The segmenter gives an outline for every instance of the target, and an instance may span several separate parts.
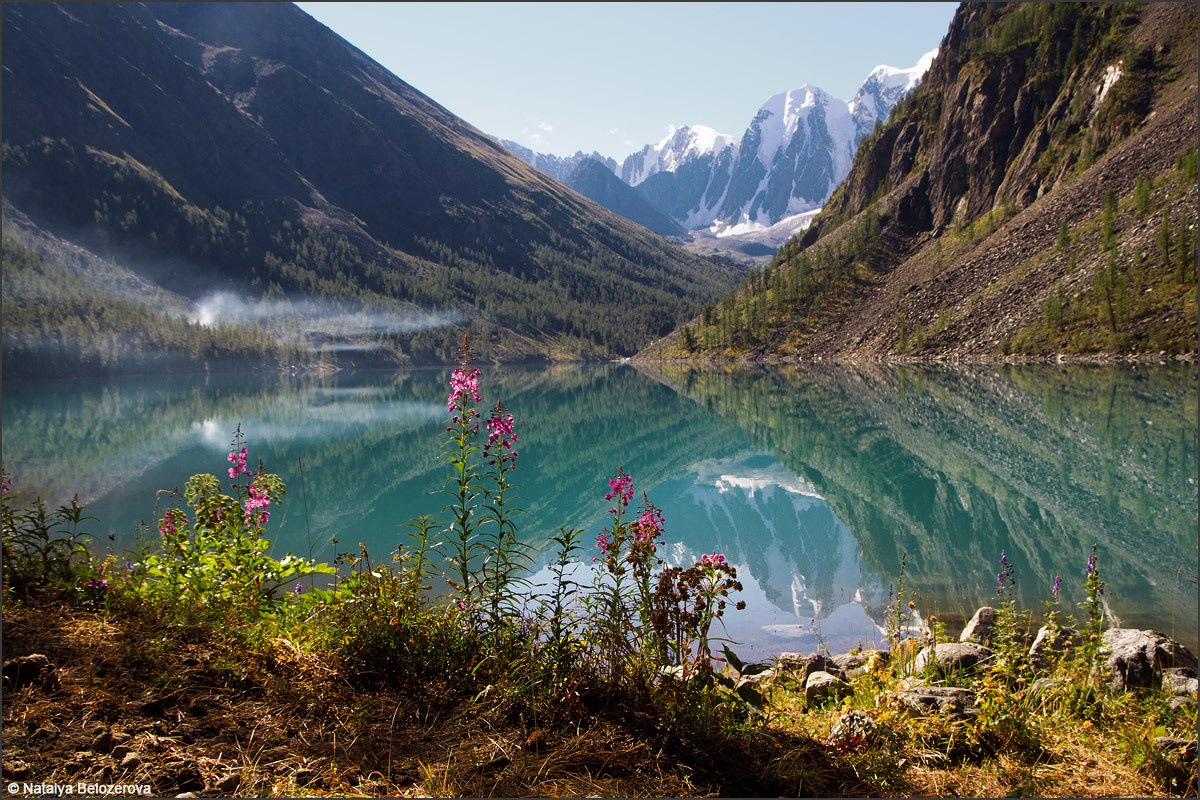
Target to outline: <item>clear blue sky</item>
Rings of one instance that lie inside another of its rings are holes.
[[[671,126],[705,124],[739,139],[760,106],[771,96],[809,83],[847,101],[876,64],[907,68],[942,41],[958,3],[728,3],[341,3],[301,2],[296,5],[420,91],[486,133],[556,156],[596,150],[617,160],[667,135]]]

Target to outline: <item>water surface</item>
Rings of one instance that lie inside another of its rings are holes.
[[[607,520],[606,481],[621,465],[666,515],[666,561],[687,564],[704,552],[722,552],[737,566],[749,608],[727,615],[728,635],[754,656],[826,645],[837,651],[882,641],[885,611],[904,559],[906,589],[917,593],[917,623],[936,615],[953,629],[979,605],[994,598],[1000,551],[1015,565],[1019,602],[1040,611],[1056,574],[1063,577],[1063,611],[1078,611],[1085,561],[1095,543],[1108,588],[1108,610],[1120,624],[1157,628],[1197,647],[1196,367],[742,368],[607,365],[483,369],[484,406],[501,398],[517,419],[523,538],[538,553],[534,571],[544,575],[548,537],[561,526],[585,529],[581,573],[590,568],[596,535]],[[98,519],[89,529],[103,545],[111,533],[117,552],[133,543],[140,522],[153,523],[160,490],[181,487],[196,471],[224,476],[232,432],[240,424],[251,454],[284,479],[289,493],[270,524],[279,554],[289,550],[327,560],[364,544],[375,561],[387,559],[415,515],[441,513],[447,471],[443,459],[448,369],[320,375],[221,375],[5,383],[3,413],[4,461],[21,494],[63,503],[76,493]]]

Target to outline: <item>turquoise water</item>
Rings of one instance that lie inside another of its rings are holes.
[[[595,538],[607,517],[607,481],[621,465],[666,515],[666,561],[687,564],[704,552],[723,552],[738,569],[748,609],[726,615],[727,635],[751,655],[814,650],[822,640],[834,651],[881,641],[889,590],[895,590],[903,557],[905,589],[917,592],[917,625],[936,615],[953,630],[976,606],[994,599],[1001,550],[1015,567],[1019,602],[1040,612],[1055,575],[1062,575],[1064,612],[1078,611],[1085,561],[1096,543],[1109,611],[1120,624],[1158,628],[1197,648],[1197,408],[1195,367],[743,368],[606,365],[482,369],[483,407],[502,399],[517,419],[522,538],[538,553],[537,573],[548,559],[547,537],[563,526],[585,529],[579,576],[590,568]],[[141,521],[153,525],[157,490],[181,488],[196,471],[225,477],[230,440],[240,423],[251,457],[285,479],[288,495],[270,523],[278,554],[289,550],[327,560],[365,544],[374,561],[385,560],[402,539],[405,522],[418,514],[439,514],[447,500],[437,494],[450,474],[442,461],[449,369],[319,375],[213,375],[5,383],[3,401],[4,466],[14,477],[18,501],[37,494],[55,504],[77,495],[97,519],[87,530],[118,553],[134,541]]]

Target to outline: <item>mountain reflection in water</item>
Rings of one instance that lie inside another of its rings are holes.
[[[621,465],[666,515],[665,560],[684,565],[704,553],[721,552],[737,567],[748,609],[726,611],[726,635],[755,658],[784,650],[844,649],[881,642],[888,598],[905,557],[906,589],[918,592],[917,612],[940,617],[952,631],[976,606],[993,599],[1000,550],[1016,567],[1018,601],[1039,612],[1055,575],[1063,576],[1064,612],[1079,611],[1084,561],[1096,542],[1114,616],[1124,624],[1158,628],[1196,646],[1196,368],[734,368],[591,366],[482,368],[484,405],[501,398],[514,414],[520,438],[521,533],[535,551],[535,577],[546,575],[550,537],[561,525],[585,530],[578,577],[590,571],[596,535],[608,520],[607,480]],[[402,524],[416,515],[441,512],[447,467],[441,462],[448,369],[305,376],[240,375],[5,383],[4,462],[21,497],[66,502],[76,491],[94,516],[97,542],[112,532],[119,548],[132,544],[140,520],[153,520],[156,489],[180,487],[196,471],[223,475],[225,448],[240,423],[254,458],[285,479],[289,494],[271,526],[277,547],[326,559],[364,543],[375,561],[385,560],[402,540]]]

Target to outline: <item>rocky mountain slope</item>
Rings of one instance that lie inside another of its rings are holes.
[[[457,325],[394,334],[377,343],[384,363],[445,359],[469,328],[486,358],[593,358],[629,354],[687,317],[737,279],[729,267],[695,257],[551,180],[384,69],[291,4],[35,4],[4,5],[4,199],[36,227],[194,302],[217,290],[233,293],[245,304],[307,297],[380,312],[448,311]]]
[[[991,358],[1066,355],[1193,354],[1196,350],[1196,6],[1158,3],[1133,5],[1035,4],[961,6],[923,83],[899,105],[887,124],[862,140],[849,175],[807,231],[786,245],[768,267],[751,275],[740,290],[643,354],[647,357],[852,358]]]

